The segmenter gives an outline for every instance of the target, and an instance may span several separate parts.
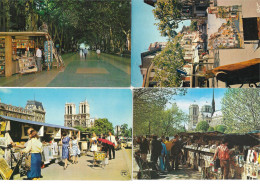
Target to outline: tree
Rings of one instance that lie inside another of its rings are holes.
[[[226,127],[227,128],[225,132],[230,133],[244,133],[258,129],[259,129],[260,111],[260,89],[228,89],[225,93],[223,98],[221,102],[222,106],[223,120],[223,122]]]
[[[193,20],[191,21],[190,30],[193,31],[197,31],[198,30],[197,21]]]
[[[149,134],[149,126],[150,128],[150,133],[153,131],[157,131],[152,128],[154,124],[158,124],[160,120],[161,114],[169,100],[173,98],[174,95],[185,95],[187,90],[185,89],[162,88],[161,88],[135,88],[133,94],[133,116],[134,124],[133,122],[134,135],[144,135]]]
[[[166,36],[173,37],[176,35],[172,35],[172,30],[176,29],[180,26],[177,25],[182,21],[186,19],[184,14],[182,12],[182,8],[183,6],[181,1],[177,0],[166,0],[162,1],[157,1],[157,2],[153,11],[155,18],[160,21],[157,24],[162,36]]]
[[[180,41],[181,37],[180,36],[176,36],[173,40],[173,41],[167,43],[166,47],[161,53],[156,56],[153,60],[155,71],[154,81],[157,81],[158,86],[163,87],[179,87],[181,84],[182,79],[181,78],[181,73],[178,72],[186,63],[183,56],[184,55],[182,45],[181,47]]]
[[[95,124],[93,128],[90,130],[96,133],[98,135],[102,134],[100,133],[107,134],[109,133],[107,132],[111,131],[113,134],[114,130],[113,132],[113,127],[112,123],[108,121],[109,120],[105,118],[101,119],[100,118],[96,120],[95,119]]]
[[[122,125],[121,126],[121,135],[125,137],[129,137],[129,130],[132,128],[128,129],[128,124],[124,124]]]
[[[210,132],[214,131],[214,128],[213,127],[209,127],[207,131]]]
[[[201,132],[205,132],[209,129],[209,125],[207,121],[200,121],[197,125],[195,130]]]
[[[73,49],[79,43],[85,42],[92,47],[99,48],[104,52],[112,52],[117,53],[129,50],[129,45],[125,44],[131,42],[131,1],[128,0],[124,1],[110,0],[112,1],[97,1],[75,0],[19,0],[11,1],[5,0],[3,4],[3,9],[6,11],[0,11],[0,16],[5,18],[6,21],[2,31],[22,31],[26,30],[31,31],[37,31],[44,21],[48,26],[48,31],[52,38],[54,43],[67,50]]]
[[[226,126],[222,125],[218,125],[215,127],[215,131],[221,132],[224,133],[226,129]]]
[[[154,125],[155,129],[154,127],[155,132],[158,135],[163,135],[167,136],[174,135],[182,130],[183,132],[183,127],[182,123],[187,121],[188,120],[188,116],[180,109],[179,108],[176,103],[173,103],[171,108],[163,111],[162,112],[160,117],[161,121]]]

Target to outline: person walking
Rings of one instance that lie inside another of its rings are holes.
[[[31,155],[31,165],[30,169],[27,173],[27,178],[33,180],[39,180],[39,179],[41,176],[41,160],[42,162],[41,154],[43,150],[42,144],[39,140],[39,138],[36,130],[32,129],[30,129],[29,135],[29,139],[30,139],[27,143],[26,148],[22,150],[22,153],[30,153]]]
[[[174,170],[176,170],[180,169],[178,168],[179,166],[179,161],[181,152],[182,144],[180,140],[179,139],[179,135],[175,135],[175,139],[172,142],[173,146],[172,144],[171,153],[172,158],[173,156],[172,165],[172,170],[176,169]]]
[[[42,51],[38,48],[40,47],[36,47],[36,63],[38,72],[41,72],[42,70],[41,62],[42,60]]]
[[[228,148],[228,140],[225,138],[224,138],[221,145],[217,147],[217,148],[214,155],[213,160],[214,161],[215,161],[217,157],[220,161],[220,165],[223,176],[223,179],[228,179],[229,172],[230,166],[230,152]]]
[[[111,131],[109,131],[109,137],[108,135],[107,140],[113,143],[113,145],[109,145],[109,160],[111,160],[112,159],[111,155],[111,151],[113,154],[113,158],[114,160],[115,158],[115,146],[117,146],[117,142],[116,141],[115,136],[112,135]]]
[[[166,168],[169,172],[171,170],[170,165],[170,155],[172,144],[173,143],[169,141],[169,137],[166,137],[166,139],[164,143],[166,147],[167,153],[165,159],[165,170]]]
[[[97,152],[97,137],[95,133],[93,132],[92,138],[91,141],[91,145],[92,143],[90,151],[93,152],[93,157],[95,157],[95,153]],[[94,166],[96,163],[95,158],[94,160]]]
[[[153,139],[151,143],[151,161],[155,164],[157,164],[158,160],[158,158],[161,154],[162,149],[162,145],[160,141],[157,140],[157,135],[156,137],[154,134]]]
[[[142,140],[140,143],[140,149],[141,157],[143,161],[147,161],[147,154],[149,153],[150,149],[149,148],[149,144],[146,138],[144,136]]]
[[[100,49],[97,49],[96,51],[98,59],[100,59],[101,52]]]
[[[77,137],[75,134],[72,138],[72,140],[70,144],[70,145],[72,152],[71,154],[72,158],[72,164],[74,164],[78,163],[77,159],[78,155],[80,155],[79,145],[78,144]]]
[[[161,142],[160,140],[162,147],[161,153],[159,157],[160,163],[160,170],[163,172],[165,169],[165,158],[167,154],[166,146],[165,145],[163,141],[165,140],[163,139],[161,139]]]
[[[62,142],[61,140],[62,144],[62,158],[64,161],[64,170],[67,169],[69,156],[69,152],[70,140],[69,135],[68,137],[66,132],[63,132],[62,137]]]
[[[83,48],[83,52],[85,59],[86,59],[88,51],[87,52],[87,48],[85,48],[84,50]]]

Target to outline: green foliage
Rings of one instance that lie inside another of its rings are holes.
[[[129,0],[121,1],[114,0],[106,1],[71,0],[17,0],[15,1],[7,1],[3,4],[4,8],[11,14],[2,15],[0,10],[0,16],[6,16],[8,21],[7,22],[6,31],[12,30],[21,31],[36,31],[41,26],[43,22],[47,23],[49,32],[55,43],[60,44],[61,47],[67,50],[76,47],[78,43],[84,42],[92,47],[98,48],[105,52],[122,52],[127,49],[126,46],[126,41],[130,42],[131,26],[131,3]]]
[[[167,43],[166,47],[161,53],[156,56],[153,60],[155,71],[154,81],[158,81],[158,86],[163,87],[179,87],[181,84],[182,79],[181,78],[181,74],[177,72],[177,69],[181,69],[186,63],[186,62],[183,57],[184,53],[183,54],[183,49],[181,46],[180,41],[181,37],[177,36],[173,39],[173,41]]]
[[[93,128],[89,131],[94,132],[98,135],[102,134],[101,133],[105,134],[109,134],[108,133],[110,130],[113,134],[114,131],[112,123],[107,120],[109,119],[104,118],[103,119],[99,119],[95,120],[95,124]]]
[[[213,127],[209,127],[207,131],[210,132],[214,131],[215,129]]]
[[[123,124],[122,126],[121,124],[121,136],[128,137],[132,137],[132,128],[129,128],[128,130],[128,125],[127,124]]]
[[[218,125],[215,127],[215,131],[218,131],[224,133],[226,129],[226,126],[222,125]]]
[[[153,11],[155,18],[160,21],[157,24],[162,36],[168,36],[172,38],[176,35],[173,34],[173,30],[178,28],[179,26],[178,24],[184,19],[185,19],[183,14],[182,13],[182,2],[181,2],[178,0],[165,0],[161,1],[157,1],[157,2]]]
[[[78,127],[73,127],[75,128],[82,132],[85,132],[86,130],[87,129],[82,127],[76,126]]]
[[[191,21],[190,30],[193,31],[197,31],[198,30],[197,21],[193,20]]]
[[[228,89],[224,95],[224,96],[221,102],[222,106],[223,120],[224,125],[227,127],[225,133],[247,133],[247,132],[255,130],[259,128],[260,112],[260,89],[239,89],[235,88],[233,89]]]
[[[180,109],[179,108],[176,103],[173,103],[171,108],[169,109],[167,109],[161,112],[160,116],[160,120],[159,122],[154,124],[153,131],[154,133],[161,136],[161,135],[168,136],[174,135],[179,132],[182,131],[183,131],[183,124],[185,121],[186,123],[188,119],[188,115],[187,115]]]
[[[202,121],[198,123],[195,130],[201,132],[205,132],[209,129],[209,125],[207,121]]]
[[[134,89],[133,98],[134,99],[133,108],[134,124],[133,122],[134,135],[145,135],[149,134],[149,124],[150,126],[150,133],[153,134],[157,134],[158,132],[158,126],[160,129],[160,123],[162,120],[163,115],[165,107],[169,100],[173,98],[174,95],[185,95],[187,90],[185,89],[162,88],[136,88],[138,89]],[[163,129],[160,133],[164,133]]]

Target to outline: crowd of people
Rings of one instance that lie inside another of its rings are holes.
[[[136,139],[136,143],[139,144],[139,152],[143,161],[147,161],[147,154],[149,153],[151,154],[150,161],[156,164],[157,164],[159,160],[159,167],[160,171],[165,172],[165,171],[178,170],[179,162],[180,159],[182,155],[182,148],[183,144],[178,135],[176,135],[174,139],[170,140],[169,137],[164,137],[163,135],[160,139],[155,135],[150,138],[143,137],[139,137]]]
[[[183,150],[183,146],[190,143],[188,142],[192,141],[188,139],[181,139],[178,134],[173,137],[175,138],[170,140],[169,137],[163,137],[159,138],[155,135],[147,138],[143,136],[134,138],[134,145],[139,145],[139,149],[137,150],[136,154],[140,154],[140,158],[145,162],[149,161],[157,166],[158,170],[162,172],[169,172],[175,170],[179,170],[180,163],[185,163],[185,158]],[[216,150],[214,156],[212,160],[212,164],[216,167],[220,168],[223,175],[223,179],[228,179],[229,172],[232,159],[232,151],[228,147],[228,140],[229,139],[225,138],[219,142],[221,143],[217,145]],[[150,154],[150,161],[147,157],[148,154]]]
[[[27,179],[32,180],[38,180],[42,177],[41,173],[41,169],[43,165],[42,159],[43,145],[38,135],[38,132],[32,128],[29,128],[27,131],[29,138],[27,142],[23,145],[17,145],[14,143],[12,143],[12,146],[22,148],[21,155],[26,153],[31,155],[29,159],[30,165],[27,171]],[[88,148],[85,152],[91,151],[93,154],[93,158],[95,158],[95,154],[98,152],[101,152],[105,154],[105,158],[111,160],[112,158],[115,159],[115,149],[117,146],[117,142],[116,137],[109,132],[108,136],[102,134],[98,137],[93,131],[92,138],[87,138],[88,144]],[[70,137],[67,132],[63,132],[59,145],[62,146],[62,154],[61,152],[63,162],[63,166],[64,170],[67,170],[69,160],[73,164],[78,164],[78,158],[81,154],[79,143],[78,135],[73,135]],[[93,159],[94,164],[95,166],[97,160]]]

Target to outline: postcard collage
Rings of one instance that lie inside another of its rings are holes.
[[[59,180],[126,181],[134,182],[140,180],[162,181],[187,180],[260,180],[260,0],[0,0],[0,180],[9,180],[21,182],[25,180]]]

